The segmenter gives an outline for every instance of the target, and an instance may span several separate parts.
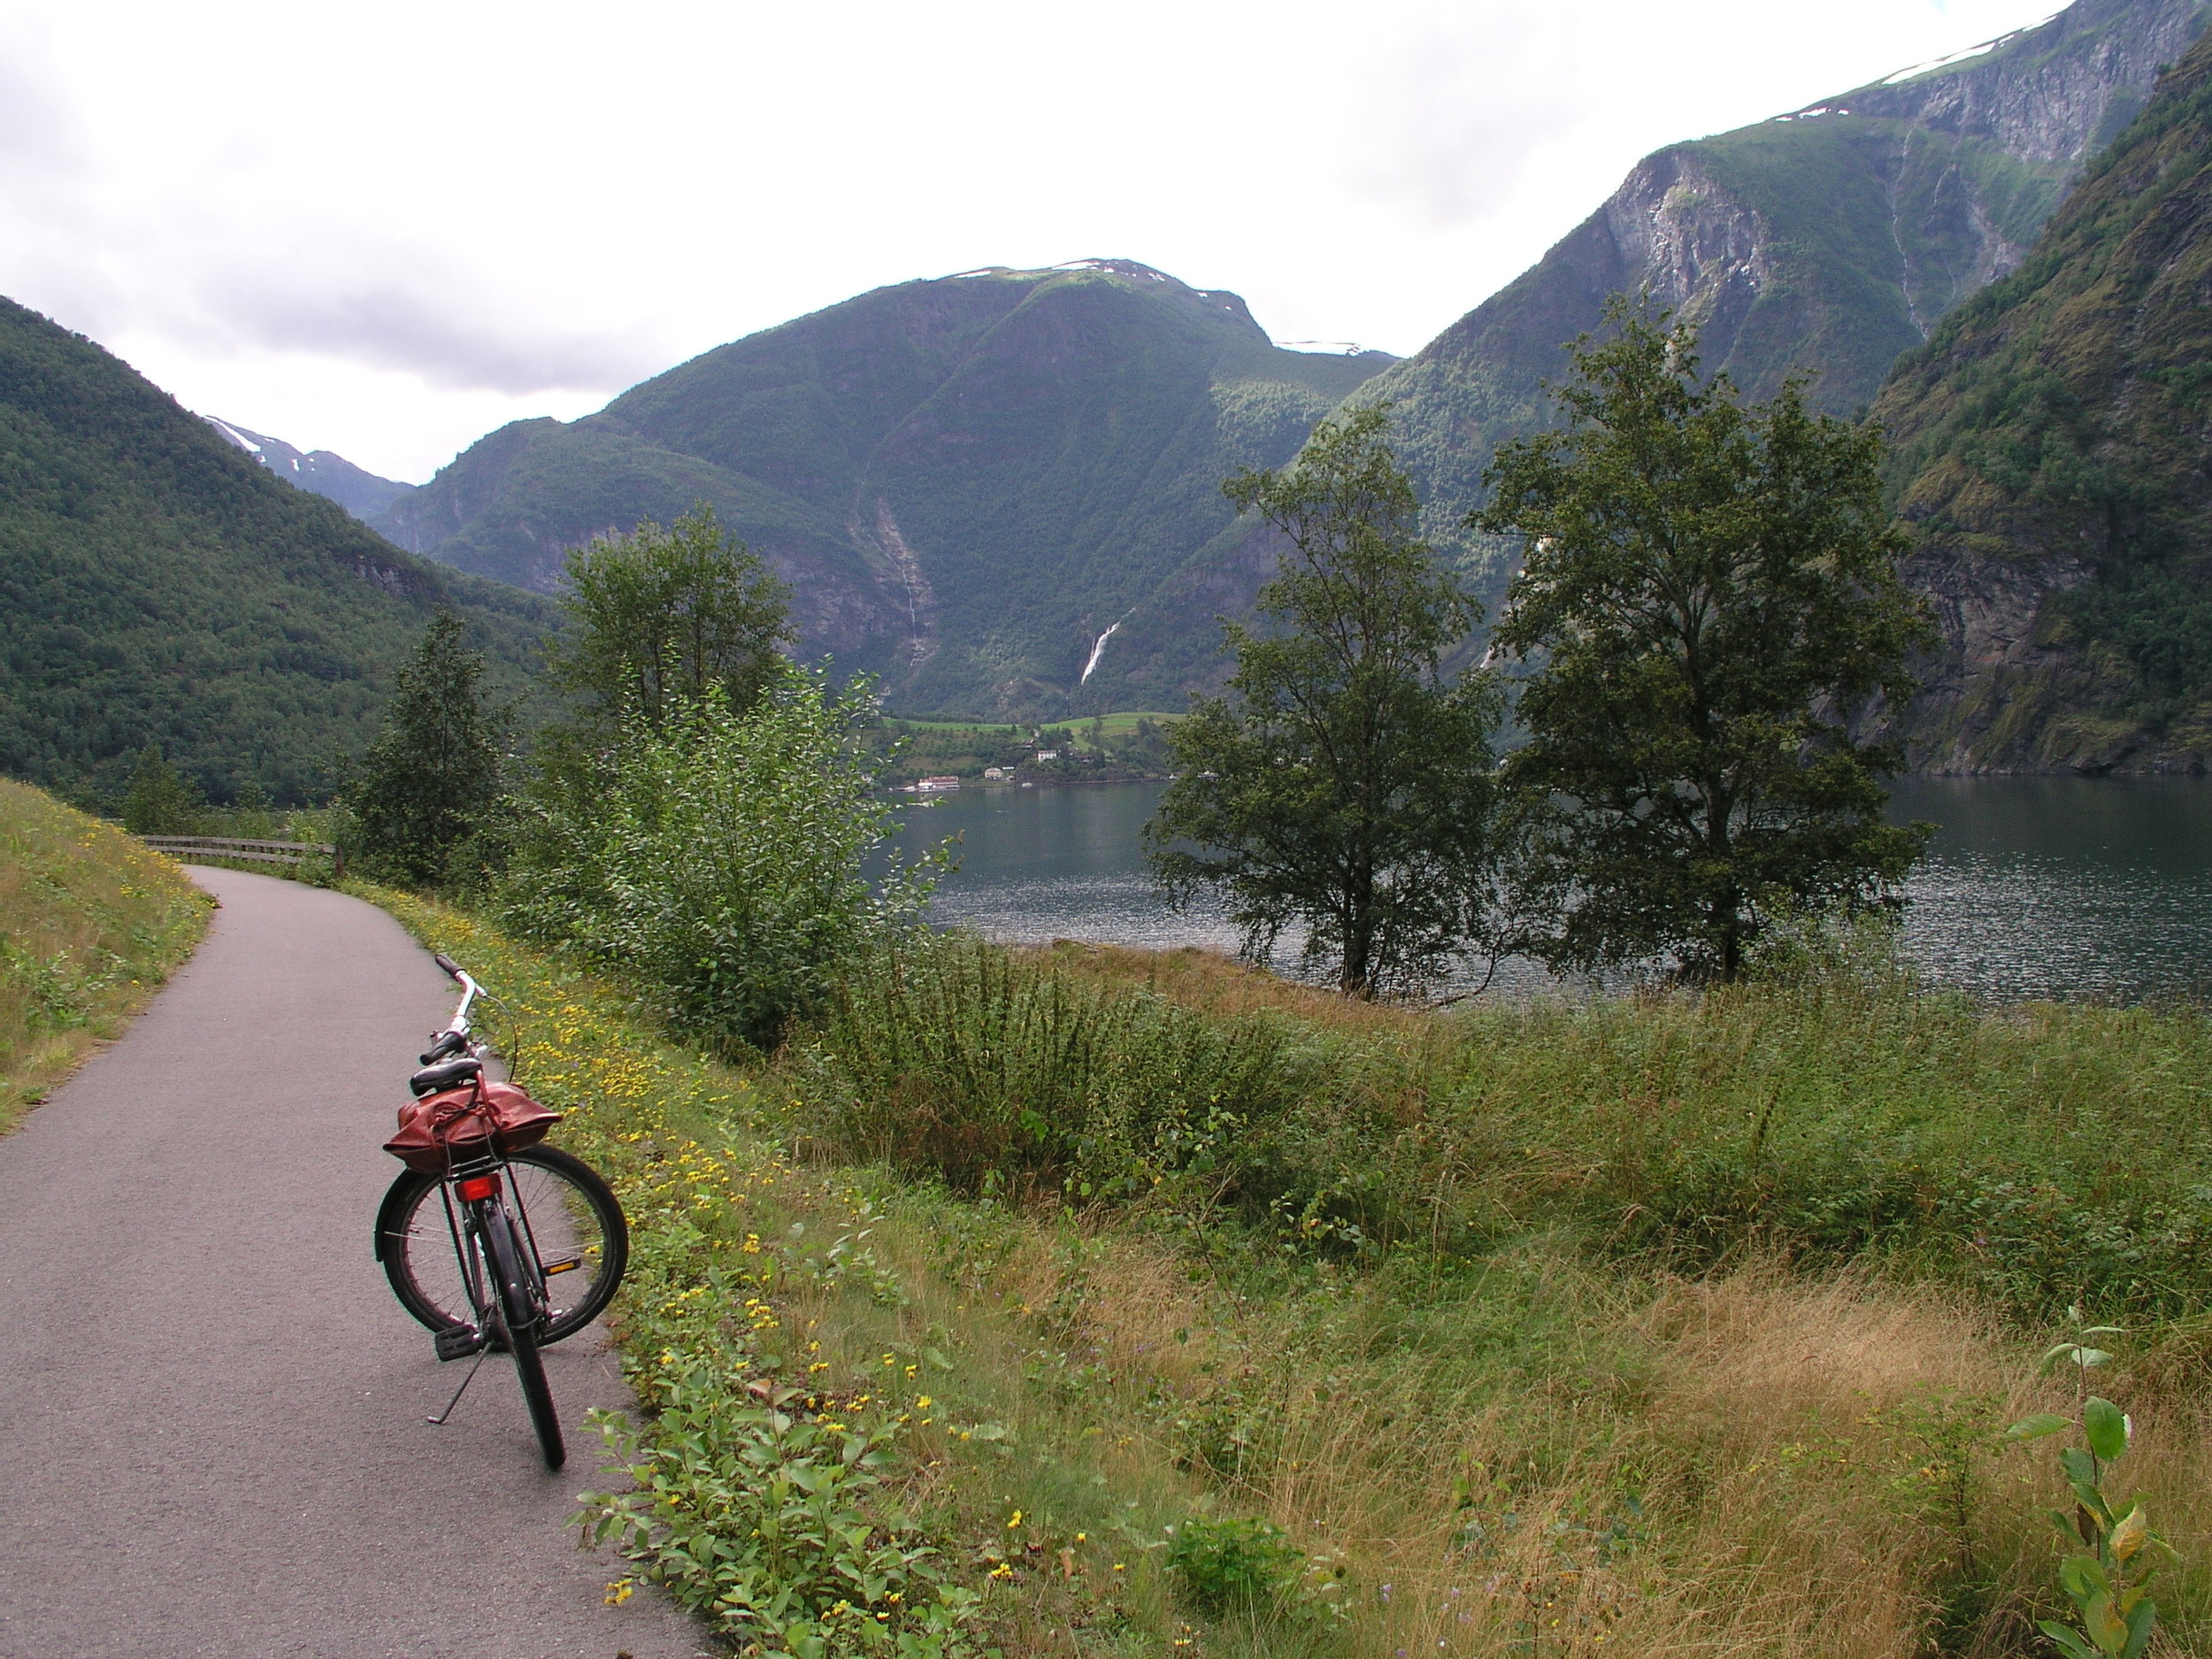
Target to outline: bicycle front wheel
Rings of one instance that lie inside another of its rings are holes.
[[[548,1300],[546,1322],[537,1335],[541,1345],[560,1341],[599,1317],[618,1290],[626,1265],[627,1227],[618,1203],[607,1184],[582,1161],[553,1147],[540,1146],[516,1152],[505,1164],[506,1184],[518,1217],[522,1242],[536,1264]],[[403,1170],[386,1195],[378,1225],[378,1251],[395,1295],[411,1316],[433,1331],[472,1325],[477,1317],[457,1259],[440,1178]]]
[[[479,1228],[488,1255],[505,1346],[514,1363],[529,1416],[547,1468],[558,1471],[565,1462],[565,1440],[544,1371],[539,1340],[542,1317],[537,1291],[523,1253],[523,1238],[517,1223],[496,1197],[478,1207]]]

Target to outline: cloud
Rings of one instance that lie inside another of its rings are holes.
[[[1400,42],[1360,94],[1343,180],[1354,190],[1394,203],[1419,222],[1440,229],[1464,226],[1495,211],[1513,197],[1539,153],[1567,140],[1588,118],[1563,92],[1573,79],[1575,30],[1571,19],[1505,15],[1478,29],[1428,21]]]
[[[73,111],[50,90],[52,78],[41,47],[19,37],[0,42],[0,172],[12,185],[19,181],[39,189],[84,173],[88,161],[88,150]]]
[[[434,391],[524,396],[584,390],[608,394],[668,365],[672,345],[657,328],[600,316],[583,325],[552,313],[559,300],[513,290],[506,273],[539,270],[536,261],[491,258],[436,233],[396,235],[383,228],[392,211],[362,211],[365,201],[340,180],[327,199],[315,200],[319,155],[216,107],[180,132],[156,119],[119,133],[100,99],[113,91],[65,73],[72,58],[41,30],[0,23],[0,289],[97,338],[162,337],[219,358],[298,353],[411,376]]]
[[[512,396],[558,391],[619,389],[668,365],[668,344],[649,328],[578,329],[548,323],[510,296],[474,291],[458,276],[431,288],[393,278],[303,282],[298,271],[231,268],[204,272],[194,284],[188,303],[195,333],[224,349],[310,353],[411,374],[439,390],[485,390]]]
[[[547,316],[547,305],[432,249],[379,239],[338,225],[295,222],[278,234],[206,204],[162,215],[104,200],[79,156],[60,143],[13,145],[10,123],[0,126],[0,289],[94,335],[163,334],[209,354],[303,353],[412,375],[436,391],[486,391],[511,396],[583,389],[611,393],[669,365],[672,346],[661,329],[635,323],[582,327]],[[0,108],[12,91],[0,67]]]

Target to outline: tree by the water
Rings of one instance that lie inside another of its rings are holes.
[[[594,699],[595,714],[604,720],[638,719],[655,731],[711,688],[719,688],[734,711],[743,713],[757,701],[778,665],[779,646],[796,638],[788,614],[788,592],[754,552],[718,526],[711,507],[703,503],[667,528],[646,519],[627,534],[603,535],[568,555],[563,632],[547,650],[556,680]]]
[[[414,884],[472,880],[482,872],[466,868],[466,851],[501,813],[509,716],[488,701],[484,655],[465,644],[466,627],[458,617],[442,611],[433,618],[410,662],[398,671],[381,729],[345,799],[353,817],[349,838],[363,868],[388,879]]]
[[[1611,339],[1578,343],[1560,429],[1506,447],[1487,472],[1491,504],[1470,517],[1471,527],[1519,539],[1526,554],[1493,637],[1495,648],[1534,666],[1517,705],[1530,741],[1510,758],[1509,778],[1529,795],[1559,804],[1538,869],[1559,900],[1558,924],[1543,949],[1555,966],[1583,968],[1667,957],[1688,978],[1732,979],[1763,926],[1779,910],[1846,910],[1887,903],[1924,844],[1927,827],[1886,825],[1885,778],[1902,765],[1895,747],[1854,737],[1849,719],[1878,691],[1897,704],[1913,688],[1903,659],[1929,634],[1925,616],[1896,572],[1903,541],[1881,503],[1875,428],[1809,413],[1795,380],[1767,403],[1746,408],[1725,375],[1700,378],[1694,332],[1615,302]]]
[[[1502,709],[1500,690],[1486,672],[1450,677],[1441,661],[1477,625],[1478,607],[1415,533],[1418,500],[1388,445],[1386,411],[1367,407],[1322,426],[1296,465],[1280,472],[1241,472],[1223,487],[1238,507],[1258,515],[1288,541],[1276,577],[1259,593],[1257,626],[1223,624],[1238,664],[1223,697],[1199,702],[1170,735],[1178,775],[1145,834],[1161,886],[1179,904],[1206,887],[1221,890],[1249,956],[1265,956],[1287,928],[1302,925],[1308,964],[1329,968],[1344,993],[1366,997],[1431,981],[1479,938],[1495,891],[1497,786],[1493,741]]]

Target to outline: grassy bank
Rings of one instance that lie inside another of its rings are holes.
[[[469,962],[513,1004],[525,1082],[575,1117],[558,1133],[616,1179],[640,1238],[620,1336],[651,1417],[624,1442],[641,1491],[592,1505],[596,1532],[763,1651],[1054,1654],[1905,1655],[2039,1652],[2031,1617],[2055,1610],[2051,1457],[2000,1446],[2006,1421],[2070,1399],[2034,1364],[2071,1299],[2130,1329],[2101,1386],[2136,1417],[2130,1474],[2186,1562],[2164,1596],[2173,1654],[2207,1635],[2212,1438],[2202,1379],[2212,1274],[2197,1243],[2212,1182],[2195,1110],[2208,1033],[2198,1015],[2043,1008],[1991,1014],[1866,971],[1724,995],[1432,1016],[1348,1006],[1194,954],[946,952],[863,975],[841,1013],[746,1077],[639,1028],[628,997],[450,910],[381,895],[424,938]]]
[[[0,1132],[4,1132],[141,1008],[199,940],[211,906],[170,861],[144,849],[136,840],[26,785],[0,780]]]

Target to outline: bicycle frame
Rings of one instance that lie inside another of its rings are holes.
[[[448,1420],[486,1356],[496,1348],[512,1357],[536,1437],[549,1470],[561,1468],[567,1454],[558,1416],[545,1375],[541,1349],[592,1317],[619,1280],[625,1231],[612,1193],[587,1167],[570,1157],[565,1179],[601,1217],[612,1213],[613,1277],[582,1280],[589,1288],[565,1327],[547,1291],[549,1276],[584,1265],[586,1250],[550,1263],[541,1257],[515,1163],[499,1150],[495,1131],[474,1144],[448,1139],[433,1123],[432,1139],[442,1150],[443,1170],[416,1161],[388,1191],[377,1221],[377,1252],[403,1306],[431,1330],[439,1359],[476,1359],[434,1425]],[[419,1100],[472,1079],[473,1100],[481,1100],[490,1049],[470,1033],[470,1013],[483,987],[442,952],[434,960],[464,990],[449,1025],[435,1035],[409,1087]],[[386,1255],[388,1240],[422,1235],[400,1232],[401,1219],[426,1210],[428,1185],[434,1179],[457,1272],[459,1294],[430,1302],[413,1273],[411,1244],[396,1257]],[[562,1169],[532,1141],[519,1150],[530,1168]],[[540,1136],[550,1117],[541,1115],[534,1124]]]
[[[536,1320],[542,1324],[548,1302],[543,1274],[525,1203],[508,1175],[506,1160],[490,1153],[449,1167],[440,1181],[440,1194],[460,1279],[475,1317],[472,1329],[442,1333],[437,1339],[442,1359],[479,1352],[506,1336],[507,1316],[500,1286],[494,1281],[485,1245],[488,1208],[501,1206],[511,1226],[520,1271]],[[464,990],[463,997],[447,1027],[434,1042],[434,1049],[449,1045],[481,1062],[489,1056],[486,1046],[472,1036],[469,1017],[473,1002],[483,991],[479,982],[442,952],[434,959]],[[512,1209],[504,1209],[511,1194]]]
[[[441,1181],[441,1198],[462,1285],[476,1317],[473,1330],[442,1333],[438,1340],[442,1356],[474,1353],[505,1333],[506,1315],[485,1245],[486,1210],[495,1205],[505,1209],[535,1317],[542,1322],[548,1303],[545,1273],[524,1200],[510,1178],[505,1160],[488,1156],[455,1166]]]

